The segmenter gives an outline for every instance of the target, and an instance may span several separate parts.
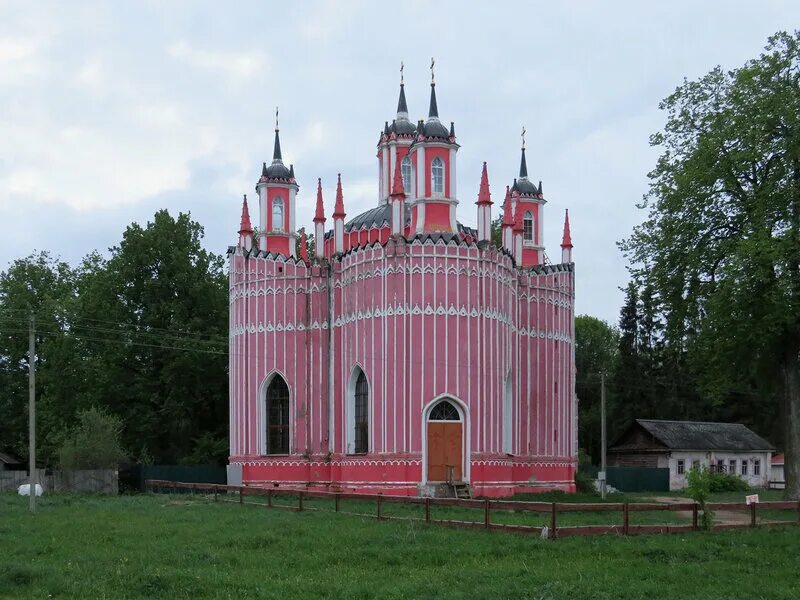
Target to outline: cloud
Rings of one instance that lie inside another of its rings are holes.
[[[168,54],[174,59],[191,66],[197,69],[220,73],[238,81],[244,81],[256,76],[265,76],[268,71],[268,63],[266,55],[260,52],[241,52],[218,50],[210,50],[189,44],[184,39],[170,45],[167,50]]]

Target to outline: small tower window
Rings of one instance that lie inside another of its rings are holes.
[[[284,206],[283,199],[279,197],[273,198],[272,209],[272,230],[277,231],[284,231]]]
[[[431,166],[432,193],[436,194],[444,194],[444,163],[441,158],[437,157],[433,159]]]
[[[534,239],[533,217],[530,211],[525,213],[523,220],[523,241],[533,243]]]
[[[410,193],[412,182],[412,167],[410,158],[406,155],[401,162],[401,169],[402,179],[404,190],[406,194]]]

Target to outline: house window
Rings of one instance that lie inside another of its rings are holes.
[[[401,162],[401,167],[402,181],[404,189],[407,195],[409,194],[411,189],[412,183],[412,167],[410,158],[406,155]]]
[[[741,475],[746,476],[748,473],[748,461],[744,458],[741,462]]]
[[[760,461],[759,459],[755,459],[753,463],[753,475],[760,475]]]
[[[272,209],[272,230],[277,231],[282,231],[284,228],[284,208],[283,199],[279,197],[273,198]]]
[[[444,194],[444,163],[441,158],[437,157],[432,160],[431,166],[432,194]]]
[[[267,428],[267,454],[289,454],[289,392],[287,384],[281,376],[276,374],[267,389],[266,396]]]
[[[435,405],[431,410],[429,420],[434,421],[460,421],[461,419],[459,412],[454,405],[447,401],[442,401]]]
[[[677,474],[682,476],[685,472],[685,462],[682,458],[677,461]]]
[[[534,240],[533,217],[530,211],[529,211],[524,214],[523,221],[523,241],[533,243]]]
[[[725,464],[723,459],[718,459],[717,462],[717,471],[721,473],[725,472]]]
[[[368,383],[363,371],[359,371],[355,386],[354,411],[355,428],[354,435],[354,452],[360,454],[368,453],[368,398],[369,392]]]
[[[736,459],[730,459],[729,461],[729,465],[728,469],[729,473],[736,475]]]

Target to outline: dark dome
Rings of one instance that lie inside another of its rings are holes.
[[[273,162],[261,175],[271,179],[291,179],[291,174],[290,169],[285,166],[282,162]]]
[[[393,122],[391,126],[391,131],[400,135],[412,135],[416,133],[416,126],[407,119],[400,119]]]
[[[516,191],[523,195],[530,195],[534,196],[538,195],[538,187],[526,178],[524,179],[520,179],[516,181],[512,188],[512,191]]]
[[[449,139],[450,133],[448,129],[437,119],[431,119],[426,122],[423,127],[423,134],[427,137]]]

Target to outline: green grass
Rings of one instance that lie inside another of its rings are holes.
[[[402,598],[663,599],[667,598],[728,599],[795,599],[800,588],[800,526],[697,534],[624,537],[602,536],[546,541],[530,535],[443,528],[405,521],[378,522],[372,519],[319,511],[297,512],[214,502],[188,496],[150,496],[106,497],[49,495],[41,498],[38,514],[27,513],[27,498],[0,494],[0,598]]]

